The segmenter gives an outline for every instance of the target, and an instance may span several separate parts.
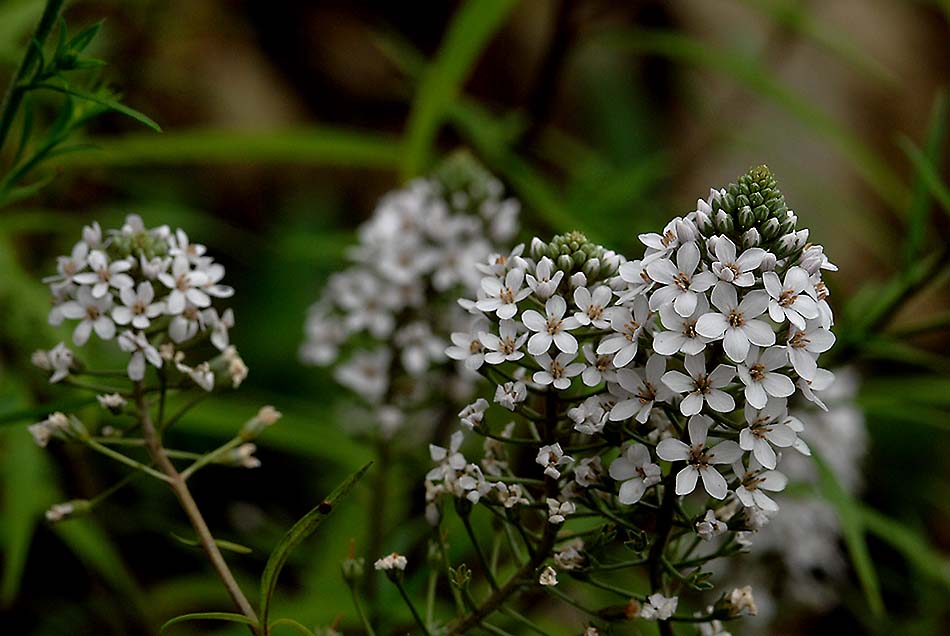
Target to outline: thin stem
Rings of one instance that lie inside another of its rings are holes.
[[[42,15],[22,60],[10,82],[0,107],[0,149],[1,151],[27,89],[21,85],[31,71],[62,10],[65,0],[48,0]]]
[[[429,574],[427,583],[426,606],[426,623],[430,630],[434,630],[434,615],[438,576],[438,571],[434,569]]]
[[[362,624],[367,636],[376,636],[371,623],[366,615],[359,598],[357,587],[354,585],[350,585],[352,601],[358,617]]]
[[[215,570],[235,604],[243,615],[254,623],[250,627],[252,634],[258,634],[258,617],[234,577],[222,555],[185,481],[171,462],[166,453],[149,413],[142,384],[136,381],[134,393],[146,446],[153,461],[169,479],[170,486],[180,503],[198,537],[200,543]]]
[[[170,484],[172,481],[169,476],[110,448],[90,438],[86,438],[83,442],[92,449],[100,453],[132,468],[147,474],[155,478]]]
[[[196,472],[207,464],[215,462],[219,457],[243,443],[242,437],[236,437],[212,451],[200,457],[184,470],[180,473],[182,480],[187,480]]]
[[[392,578],[392,579],[417,623],[425,636],[430,636],[430,633],[427,624],[419,614],[407,593],[398,576]]]
[[[496,581],[491,568],[477,539],[471,524],[470,515],[466,514],[461,515],[462,521],[474,549],[479,562],[483,570],[491,588],[496,591],[498,590],[498,585]]]

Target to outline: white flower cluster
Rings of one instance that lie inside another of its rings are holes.
[[[418,404],[434,390],[449,390],[460,384],[469,385],[472,374],[454,373],[446,364],[446,358],[467,360],[468,369],[475,369],[472,356],[481,361],[482,351],[469,351],[470,342],[458,342],[446,352],[449,333],[466,325],[470,319],[451,302],[461,293],[469,293],[481,280],[475,265],[487,259],[504,268],[504,256],[493,255],[494,245],[508,242],[517,230],[518,201],[502,198],[502,185],[465,154],[450,158],[431,178],[417,179],[404,188],[385,195],[369,220],[359,228],[359,243],[349,254],[355,265],[332,276],[322,297],[310,308],[305,327],[306,339],[299,352],[304,363],[323,366],[336,364],[335,379],[376,407],[383,432],[401,423],[408,404]],[[437,382],[425,381],[435,372],[440,374]]]
[[[115,340],[121,350],[129,354],[127,373],[132,381],[142,381],[148,365],[159,368],[168,363],[207,391],[214,387],[215,377],[211,361],[187,364],[184,349],[192,350],[205,337],[220,351],[228,374],[236,385],[243,379],[246,369],[229,343],[229,330],[234,323],[232,310],[213,307],[214,300],[232,297],[233,289],[221,282],[225,274],[225,268],[206,253],[205,246],[191,242],[183,230],[172,231],[167,225],[149,229],[137,215],[129,215],[120,228],[103,232],[98,222],[86,227],[70,254],[57,258],[57,274],[44,279],[49,285],[54,302],[48,320],[53,326],[73,321],[72,341],[76,346],[83,347],[93,334],[102,341]],[[51,350],[34,354],[34,365],[52,372],[50,382],[59,382],[76,370],[73,352],[61,343]]]
[[[469,331],[453,334],[453,340],[467,343],[472,366],[488,365],[488,375],[496,384],[495,402],[522,418],[522,426],[508,425],[502,435],[493,431],[483,405],[476,421],[463,427],[486,436],[492,464],[469,463],[461,453],[462,433],[455,433],[450,450],[434,447],[433,456],[441,465],[426,477],[431,521],[439,518],[435,508],[442,492],[491,505],[548,504],[550,523],[563,523],[573,512],[597,513],[602,490],[618,488],[610,502],[623,514],[642,500],[654,511],[663,497],[689,495],[699,488],[713,500],[693,520],[699,537],[708,539],[730,530],[760,527],[779,507],[769,494],[784,489],[788,479],[776,469],[784,449],[810,453],[800,436],[804,425],[788,412],[788,400],[797,394],[820,405],[819,393],[831,384],[833,374],[818,367],[818,359],[835,341],[822,271],[834,268],[818,245],[807,244],[807,230],[799,230],[767,167],[754,169],[727,189],[715,190],[694,211],[669,223],[660,233],[640,235],[646,253],[640,260],[628,260],[573,233],[557,236],[548,244],[535,238],[527,256],[517,248],[508,258],[487,264],[476,297],[459,303],[478,318]],[[511,472],[514,461],[497,462],[514,430],[527,431],[507,451],[537,439],[539,473],[519,476]],[[675,608],[675,600],[657,596],[658,606],[645,605],[660,618]],[[518,479],[545,480],[546,488],[515,487]]]

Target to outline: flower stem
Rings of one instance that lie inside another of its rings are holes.
[[[195,531],[201,545],[215,570],[235,604],[243,615],[254,623],[250,627],[252,634],[257,634],[259,630],[257,616],[226,563],[183,477],[169,460],[148,410],[142,384],[136,381],[134,393],[146,446],[153,461],[168,478],[170,487],[175,494]]]
[[[62,10],[65,0],[47,0],[43,13],[25,53],[7,89],[0,107],[0,150],[1,150],[14,120],[26,90],[22,84],[32,69]]]
[[[410,610],[416,622],[419,626],[425,636],[430,636],[430,632],[426,623],[419,614],[411,600],[398,576],[392,577],[392,579],[406,604]]]
[[[100,453],[117,461],[149,475],[155,478],[170,484],[172,480],[169,476],[110,448],[90,438],[88,438],[83,441],[86,445]]]
[[[376,636],[371,623],[366,615],[359,598],[357,586],[353,585],[349,585],[350,588],[352,600],[356,613],[362,624],[367,636]]]

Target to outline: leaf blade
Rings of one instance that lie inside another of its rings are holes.
[[[261,578],[260,622],[265,628],[265,636],[269,628],[268,619],[271,603],[278,577],[292,550],[315,531],[319,526],[333,511],[340,500],[344,498],[374,462],[367,462],[364,466],[344,480],[326,499],[301,518],[283,537],[270,555]]]
[[[241,614],[225,612],[199,612],[181,615],[173,618],[165,622],[160,629],[160,634],[164,633],[170,627],[176,624],[194,620],[216,620],[255,626],[253,621]]]

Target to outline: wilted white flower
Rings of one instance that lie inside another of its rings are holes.
[[[516,381],[514,382],[508,382],[502,385],[497,386],[494,398],[494,402],[511,411],[514,411],[517,404],[524,402],[527,396],[527,388],[524,382]]]
[[[643,604],[637,616],[645,620],[655,621],[662,620],[667,620],[673,616],[678,604],[678,597],[666,597],[659,593],[654,593],[647,598],[647,602]]]
[[[573,515],[576,510],[575,504],[568,500],[561,502],[552,498],[547,498],[548,512],[548,522],[554,524],[561,524],[565,522],[567,516]]]
[[[554,586],[558,584],[556,571],[551,566],[546,566],[539,576],[539,584],[543,586]]]
[[[540,448],[536,458],[536,462],[545,468],[544,473],[549,476],[555,479],[559,478],[561,474],[557,467],[572,462],[573,457],[565,455],[559,443],[554,443],[556,444],[543,446]]]

